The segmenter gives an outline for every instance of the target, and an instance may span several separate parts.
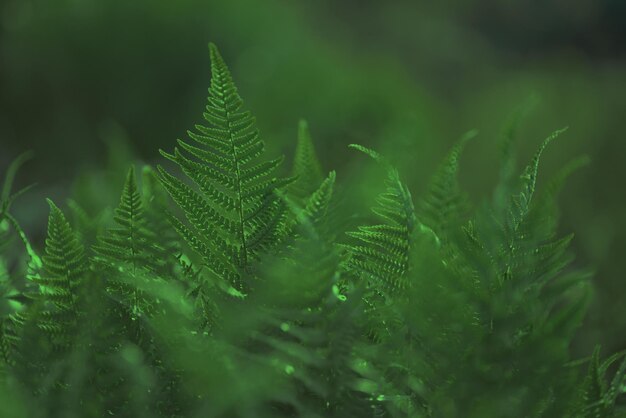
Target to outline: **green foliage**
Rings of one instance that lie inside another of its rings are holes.
[[[140,187],[133,165],[128,171],[110,226],[103,217],[93,218],[75,201],[69,200],[75,228],[51,200],[44,256],[40,259],[9,209],[18,194],[9,192],[20,160],[9,169],[0,207],[0,400],[6,416],[61,417],[316,417],[339,418],[364,417],[616,417],[624,413],[626,360],[622,351],[601,362],[598,348],[589,359],[574,360],[570,349],[589,301],[590,274],[575,267],[569,248],[573,236],[559,236],[557,196],[566,178],[587,162],[584,157],[572,161],[541,190],[536,186],[542,152],[563,130],[549,136],[517,177],[512,134],[507,136],[501,176],[492,202],[473,207],[457,181],[460,155],[474,131],[465,134],[444,159],[415,207],[407,183],[388,159],[361,145],[350,146],[372,157],[385,172],[385,187],[373,208],[374,218],[362,217],[359,226],[346,228],[348,212],[342,208],[341,176],[332,171],[324,178],[306,123],[301,121],[292,178],[278,175],[282,157],[267,161],[253,116],[245,111],[228,69],[214,45],[210,46],[212,76],[205,121],[170,153],[160,152],[183,171],[182,179],[163,167],[143,167]]]

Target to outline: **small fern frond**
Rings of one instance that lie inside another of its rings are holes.
[[[319,186],[324,179],[322,168],[317,156],[306,120],[303,119],[299,121],[297,142],[292,171],[292,176],[296,179],[293,184],[289,186],[289,191],[295,198],[303,200],[309,197]]]
[[[288,230],[292,231],[291,235],[295,237],[299,235],[297,229],[303,229],[307,237],[318,237],[319,233],[328,233],[327,216],[333,195],[336,177],[336,173],[332,170],[328,176],[308,198],[305,202],[305,206],[301,207],[298,202],[294,200],[285,194],[281,196],[292,213],[293,219],[288,226]]]
[[[62,212],[52,201],[48,199],[50,211],[45,251],[43,258],[43,268],[39,277],[34,278],[39,288],[39,296],[43,304],[44,310],[38,319],[38,327],[56,337],[62,337],[76,325],[78,314],[78,307],[80,287],[85,279],[89,266],[82,246]],[[57,340],[58,343],[63,344],[63,340]]]
[[[116,268],[121,266],[128,267],[132,274],[139,269],[147,269],[151,271],[158,271],[161,265],[166,261],[161,258],[158,250],[157,239],[153,231],[149,229],[143,204],[136,181],[134,168],[132,165],[127,174],[119,204],[114,213],[114,220],[118,227],[108,230],[104,235],[100,237],[98,245],[94,246],[94,251],[100,255],[101,260]]]
[[[509,210],[509,215],[506,226],[512,231],[516,231],[529,211],[531,202],[535,192],[539,164],[542,154],[548,145],[556,138],[566,131],[567,127],[554,132],[544,140],[535,154],[529,165],[527,165],[520,177],[520,192],[514,197]]]
[[[626,355],[624,351],[616,353],[605,360],[600,362],[600,347],[596,346],[592,355],[586,376],[581,386],[581,398],[578,410],[580,418],[610,417],[614,415],[615,404],[618,397],[626,392]],[[609,368],[622,357],[622,359],[612,379],[608,383],[606,374]]]
[[[134,166],[131,166],[127,173],[119,204],[114,213],[114,220],[118,227],[108,229],[105,234],[99,237],[99,243],[93,248],[97,255],[94,260],[100,264],[108,271],[106,289],[124,308],[132,321],[152,310],[154,303],[141,292],[138,288],[141,282],[150,279],[155,280],[165,274],[168,258],[173,259],[173,254],[166,254],[159,243],[160,239],[151,228],[136,181]]]
[[[189,186],[159,167],[160,179],[166,190],[181,209],[190,225],[174,218],[173,225],[186,242],[203,257],[207,267],[238,289],[243,289],[242,275],[249,272],[251,263],[258,258],[260,254],[278,243],[284,231],[285,213],[284,205],[275,192],[290,184],[293,179],[277,177],[275,172],[282,162],[282,157],[267,161],[262,159],[265,146],[259,135],[254,117],[247,111],[242,110],[243,103],[226,65],[214,44],[210,44],[211,68],[212,74],[208,100],[204,117],[209,126],[195,125],[196,132],[187,132],[192,142],[179,140],[173,154],[160,151],[164,156],[176,163],[199,190]]]

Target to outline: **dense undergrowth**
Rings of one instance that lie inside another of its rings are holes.
[[[353,144],[355,159],[364,156],[380,167],[380,194],[371,217],[354,217],[344,209],[342,190],[349,188],[334,171],[324,173],[305,122],[300,123],[293,169],[286,175],[282,157],[267,157],[253,116],[245,109],[226,65],[212,44],[212,77],[203,125],[197,125],[170,150],[161,150],[164,166],[129,168],[111,226],[102,218],[92,218],[72,199],[63,211],[51,200],[45,249],[33,248],[10,210],[13,201],[29,190],[12,191],[13,178],[29,155],[17,159],[6,174],[0,207],[0,374],[0,407],[3,417],[539,417],[607,417],[624,415],[622,394],[626,391],[624,354],[601,355],[599,348],[584,359],[572,358],[569,347],[588,307],[591,274],[572,267],[571,235],[558,236],[557,193],[569,174],[586,163],[584,158],[575,159],[539,190],[535,190],[541,153],[563,130],[557,131],[544,140],[532,160],[518,171],[513,150],[514,128],[505,136],[499,181],[491,201],[474,208],[457,183],[458,159],[475,132],[464,135],[441,163],[424,195],[414,199],[399,173],[388,160],[373,150]]]

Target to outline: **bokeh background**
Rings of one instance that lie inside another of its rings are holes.
[[[366,202],[383,187],[362,156],[347,149],[348,144],[358,142],[387,154],[399,168],[417,197],[438,163],[456,139],[472,128],[481,132],[461,158],[461,182],[476,204],[489,198],[498,168],[498,140],[509,115],[532,102],[532,108],[519,131],[518,149],[521,162],[527,161],[540,141],[556,128],[571,127],[544,155],[540,183],[571,159],[587,153],[592,165],[572,176],[561,197],[563,232],[576,232],[574,244],[578,264],[596,270],[594,300],[575,347],[576,354],[587,355],[598,341],[606,353],[626,348],[626,175],[624,129],[626,110],[626,2],[622,0],[440,0],[436,2],[329,0],[303,1],[269,0],[174,1],[167,0],[0,0],[0,172],[18,153],[33,149],[35,157],[21,173],[19,184],[39,183],[36,189],[21,199],[14,211],[36,242],[42,239],[47,211],[44,196],[62,202],[72,195],[94,216],[115,203],[129,162],[159,163],[158,148],[171,149],[175,139],[200,120],[210,76],[207,42],[216,42],[230,66],[247,106],[256,116],[270,152],[291,155],[295,144],[297,120],[307,118],[324,166],[337,169],[339,183],[360,185],[353,192]]]

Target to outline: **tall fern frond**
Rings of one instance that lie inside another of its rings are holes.
[[[569,396],[568,388],[560,386],[559,379],[567,380],[568,372],[563,365],[570,361],[568,348],[576,328],[580,325],[589,299],[588,285],[589,273],[572,270],[566,271],[572,260],[568,250],[572,236],[556,237],[556,223],[545,219],[554,217],[553,208],[558,186],[576,165],[559,174],[543,194],[535,193],[540,158],[547,145],[564,130],[559,130],[544,140],[530,162],[523,171],[515,188],[508,199],[508,205],[502,210],[503,220],[498,216],[498,203],[478,213],[477,217],[465,229],[468,235],[468,246],[463,248],[465,262],[469,266],[474,284],[472,300],[475,322],[485,329],[484,339],[475,354],[477,364],[484,365],[475,371],[480,375],[490,370],[490,364],[502,362],[497,376],[509,375],[508,385],[535,398],[547,416],[563,410]],[[531,405],[527,405],[524,414],[531,414]],[[532,375],[526,370],[536,370]],[[494,379],[495,375],[482,378]],[[525,381],[522,386],[515,383]]]
[[[89,266],[82,246],[62,212],[52,201],[48,200],[50,211],[45,251],[43,258],[43,268],[39,277],[34,278],[39,288],[39,297],[43,304],[43,309],[37,323],[38,327],[50,335],[54,343],[62,346],[67,344],[66,335],[72,332],[77,322],[79,314],[78,308],[80,288],[85,279]]]
[[[189,225],[177,218],[172,218],[173,225],[189,246],[203,257],[206,267],[238,289],[244,289],[242,275],[250,273],[250,265],[261,253],[275,245],[281,238],[285,215],[284,206],[275,191],[289,184],[292,179],[276,177],[275,172],[282,162],[282,157],[271,160],[262,159],[265,146],[259,135],[254,117],[247,111],[242,110],[243,103],[226,65],[215,45],[209,44],[212,75],[207,107],[204,117],[209,126],[195,125],[197,132],[187,131],[192,142],[179,140],[173,154],[160,151],[163,155],[177,164],[188,178],[198,187],[198,191],[159,167],[160,177],[162,183],[184,214]]]

